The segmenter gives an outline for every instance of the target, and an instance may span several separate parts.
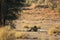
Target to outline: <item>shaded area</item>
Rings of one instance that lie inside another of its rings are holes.
[[[7,21],[9,21],[12,22],[14,20],[18,18],[18,11],[21,11],[20,9],[24,4],[21,3],[21,2],[24,2],[23,0],[0,0],[1,3],[0,4],[1,4],[0,9],[2,9],[0,10],[0,24],[2,26],[4,25],[5,26],[6,25],[6,22],[8,24]],[[20,7],[20,8],[19,8]]]

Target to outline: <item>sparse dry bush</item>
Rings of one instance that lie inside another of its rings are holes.
[[[48,4],[49,8],[57,11],[60,11],[60,1],[54,0],[49,0]]]
[[[54,0],[26,0],[25,3],[29,5],[35,4],[39,5],[43,4],[44,5],[48,5],[49,7],[49,9],[60,11],[60,7],[59,4],[60,6],[60,1]]]
[[[59,13],[60,11],[60,1],[57,2],[57,7],[54,9],[57,10]]]

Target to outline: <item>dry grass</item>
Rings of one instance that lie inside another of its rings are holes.
[[[12,32],[9,30],[11,30],[9,26],[4,26],[6,27],[1,27],[0,30],[0,40],[14,40],[14,36]]]
[[[48,31],[49,36],[50,35],[53,35],[55,31],[56,32],[60,30],[60,26],[55,27],[57,26],[53,27],[51,27]]]
[[[24,38],[26,33],[24,32],[15,31],[15,38],[19,39],[20,38]]]
[[[21,37],[22,37],[26,34],[23,32],[21,32],[14,30],[11,29],[10,26],[4,26],[6,27],[1,27],[0,30],[0,40],[16,40],[16,38]]]

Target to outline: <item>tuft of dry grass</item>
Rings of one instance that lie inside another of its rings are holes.
[[[51,35],[53,35],[55,31],[56,32],[59,30],[60,26],[56,26],[58,27],[53,27],[48,30],[48,34]]]

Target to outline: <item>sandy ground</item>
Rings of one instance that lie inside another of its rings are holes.
[[[41,27],[41,29],[46,30],[50,30],[48,29],[53,28],[57,26],[57,27],[60,26],[60,13],[53,10],[45,9],[41,8],[43,9],[37,9],[27,10],[23,10],[19,19],[15,21],[17,22],[15,23],[16,25],[17,30],[19,30],[23,29],[21,30],[25,29],[25,26],[32,27],[36,25],[37,27]],[[28,32],[26,33],[30,35],[28,36],[30,39],[16,39],[19,40],[60,40],[60,36],[53,36],[55,35],[52,36],[45,32]],[[39,39],[31,39],[31,36],[32,37],[37,37]]]

